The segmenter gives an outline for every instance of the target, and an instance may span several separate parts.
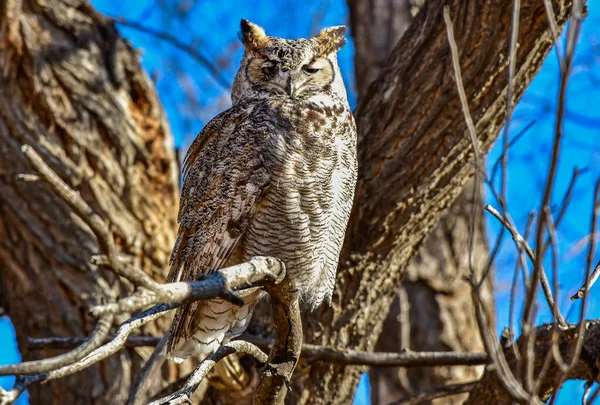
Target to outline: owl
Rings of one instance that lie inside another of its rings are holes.
[[[199,134],[189,149],[183,164],[183,185],[178,218],[179,229],[171,257],[168,281],[191,281],[222,268],[244,262],[255,256],[273,256],[284,262],[291,285],[299,291],[303,307],[309,310],[331,300],[339,256],[353,200],[357,173],[355,124],[335,54],[345,43],[343,26],[325,28],[316,37],[291,40],[267,36],[262,28],[242,19],[240,37],[245,51],[232,89],[232,107],[213,118]],[[191,355],[213,352],[226,340],[241,334],[248,324],[254,307],[266,292],[255,289],[241,295],[245,305],[239,307],[220,299],[196,302],[180,307],[173,320],[167,348],[168,356],[179,362]]]

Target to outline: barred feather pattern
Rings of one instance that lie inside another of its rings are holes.
[[[336,49],[318,64],[324,67],[311,77],[301,70],[323,54],[322,43],[329,45],[343,42],[338,37],[324,41],[323,36],[344,34],[338,26],[312,39],[286,40],[264,36],[264,31],[257,32],[265,48],[247,50],[235,81],[232,96],[233,106],[210,121],[191,145],[183,165],[184,180],[178,220],[179,231],[172,255],[169,281],[192,280],[226,266],[241,263],[256,255],[277,257],[285,263],[290,282],[299,290],[305,308],[312,309],[331,299],[339,256],[352,204],[356,179],[356,130],[335,56]],[[255,288],[241,293],[245,305],[237,307],[220,299],[192,303],[179,308],[174,318],[167,350],[170,358],[181,360],[193,354],[213,352],[223,341],[240,334],[245,330],[256,304],[266,293]],[[279,57],[281,77],[277,79],[261,76],[260,64],[271,63]],[[243,33],[243,38],[255,45],[250,31]],[[252,30],[252,23],[243,25],[241,29]]]

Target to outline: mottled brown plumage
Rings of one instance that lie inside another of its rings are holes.
[[[343,27],[327,28],[314,38],[290,40],[266,36],[263,29],[243,19],[241,39],[245,46],[245,54],[235,80],[232,96],[233,106],[210,121],[192,144],[184,161],[184,182],[178,219],[180,227],[172,255],[169,281],[192,280],[228,265],[238,264],[256,255],[275,256],[285,262],[290,280],[300,292],[305,306],[312,309],[331,298],[338,259],[352,203],[356,178],[356,129],[336,59],[336,52],[344,44]],[[243,333],[253,309],[264,293],[256,289],[242,294],[246,304],[240,308],[218,299],[190,304],[180,308],[174,319],[168,346],[168,354],[178,360],[195,353],[205,353],[215,350],[224,339]]]

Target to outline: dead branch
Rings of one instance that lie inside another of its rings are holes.
[[[38,373],[60,368],[69,364],[77,362],[85,357],[102,344],[106,338],[113,323],[113,315],[109,314],[100,318],[94,331],[86,338],[73,350],[67,353],[49,359],[32,361],[12,365],[0,366],[0,375],[18,375]]]
[[[193,392],[195,392],[201,382],[218,361],[231,354],[236,353],[247,353],[260,363],[267,363],[267,355],[254,345],[245,341],[238,340],[223,345],[215,352],[206,357],[192,373],[182,388],[167,397],[152,402],[148,405],[157,405],[168,404],[173,405],[187,403],[191,403],[190,397]]]
[[[115,18],[111,17],[112,20],[121,25],[149,35],[164,41],[168,43],[177,49],[189,55],[207,69],[216,83],[226,90],[231,87],[231,83],[221,75],[219,68],[207,57],[201,54],[198,49],[179,40],[175,37],[166,32],[155,29],[133,21],[128,20],[122,17]]]
[[[303,333],[299,302],[299,293],[286,279],[281,284],[270,286],[265,288],[270,295],[274,321],[276,325],[274,343],[271,349],[268,360],[261,374],[261,378],[253,399],[253,405],[283,405],[288,389],[292,375],[300,357],[303,340]]]
[[[566,378],[588,381],[598,381],[598,372],[597,361],[600,360],[600,321],[594,320],[583,321],[582,350],[581,355],[575,359],[573,349],[577,343],[578,337],[578,325],[570,324],[564,329],[551,324],[545,324],[534,329],[534,343],[533,372],[537,377],[542,369],[545,357],[550,354],[553,347],[557,347],[562,358],[567,362],[574,362]],[[501,403],[511,403],[512,399],[511,395],[503,386],[494,367],[488,367],[484,375],[471,392],[470,396],[464,405],[470,405],[486,403],[492,404]],[[547,400],[558,388],[555,383],[561,369],[553,362],[540,384],[540,397],[542,401]],[[519,353],[526,343],[526,336],[521,336],[515,343],[501,348],[511,369],[515,372],[519,362],[515,355],[515,351]],[[557,339],[557,345],[552,344],[553,339]]]
[[[26,376],[18,379],[14,387],[10,391],[0,390],[0,402],[8,404],[16,400],[29,384],[36,382],[44,382],[63,377],[80,371],[116,353],[124,347],[130,334],[135,330],[161,316],[168,311],[191,301],[216,298],[220,297],[240,306],[244,302],[231,290],[265,286],[279,283],[285,278],[285,266],[277,259],[262,257],[253,258],[248,262],[222,269],[198,281],[161,284],[153,280],[142,271],[120,260],[110,230],[104,222],[75,191],[70,188],[43,160],[30,146],[24,145],[22,150],[31,165],[45,182],[57,193],[90,228],[97,237],[100,249],[106,254],[92,257],[94,264],[107,267],[130,282],[139,289],[129,296],[114,302],[92,308],[90,312],[100,318],[94,332],[72,351],[55,357],[54,358],[0,367],[0,375]],[[113,323],[114,315],[125,315],[129,312],[147,308],[150,304],[154,306],[123,322],[112,339],[103,344]],[[193,373],[185,387],[189,384],[196,387],[204,374]],[[139,388],[144,382],[144,374],[149,376],[152,363],[149,363],[148,369],[139,379],[135,387]],[[290,293],[297,310],[297,293],[293,293],[286,282],[286,293]],[[254,346],[248,343],[244,348],[252,352]],[[135,399],[136,389],[131,394]],[[220,353],[231,349],[223,349]],[[278,292],[284,290],[274,289]]]
[[[301,350],[301,357],[308,359],[312,362],[317,361],[325,361],[338,364],[373,366],[380,367],[404,367],[408,368],[462,365],[470,365],[475,366],[489,363],[489,357],[484,353],[434,352],[422,352],[404,351],[399,353],[385,352],[368,352],[345,349],[332,348],[304,343]],[[86,338],[82,337],[52,337],[48,338],[28,338],[28,350],[55,349],[67,349],[75,347],[84,342]],[[129,336],[126,342],[126,347],[141,347],[156,346],[162,338],[151,336]],[[249,342],[266,351],[270,350],[274,340],[248,335],[243,335],[244,340]],[[108,337],[112,339],[113,334]]]
[[[519,248],[525,251],[532,262],[535,263],[536,259],[536,254],[525,239],[520,234],[513,224],[503,217],[502,214],[490,205],[485,205],[485,210],[492,214],[511,234],[513,239]],[[544,269],[542,266],[540,274],[540,282],[545,297],[552,312],[556,314],[558,322],[562,325],[567,325],[560,313],[559,309],[554,300],[552,291]]]
[[[428,390],[419,392],[406,398],[402,398],[387,405],[414,405],[423,403],[423,402],[452,395],[460,394],[469,392],[474,388],[478,381],[465,382],[467,383],[454,384],[438,387]]]

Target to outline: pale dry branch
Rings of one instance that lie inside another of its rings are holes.
[[[452,21],[450,15],[449,6],[444,6],[443,14],[447,32],[448,40],[451,51],[455,79],[464,117],[467,124],[468,131],[475,157],[477,171],[483,170],[483,162],[478,140],[476,129],[470,112],[468,101],[463,82],[458,51],[458,47],[455,40]]]
[[[358,365],[382,367],[404,367],[408,368],[465,365],[481,365],[489,363],[489,357],[484,353],[434,352],[423,352],[403,351],[399,353],[387,352],[369,352],[346,349],[339,349],[304,343],[301,350],[301,357],[314,361],[325,361],[337,364]],[[70,337],[55,337],[51,338],[28,338],[28,350],[55,349],[66,349],[74,347],[82,343],[86,338]],[[151,336],[130,336],[126,342],[126,347],[139,347],[156,346],[162,338]],[[248,335],[243,335],[244,340],[254,344],[261,349],[269,351],[274,340]]]
[[[535,264],[536,258],[536,254],[512,223],[505,219],[502,214],[490,205],[486,205],[484,208],[498,220],[511,234],[514,241],[518,248],[523,249],[527,254],[531,261]],[[545,272],[542,266],[542,270],[540,273],[540,284],[542,285],[542,289],[547,302],[552,312],[557,314],[558,322],[562,325],[567,325],[560,313],[559,309],[555,302],[551,288]]]
[[[168,311],[192,301],[211,299],[219,297],[240,306],[244,303],[232,290],[250,288],[275,286],[285,278],[285,266],[280,260],[266,257],[256,257],[247,262],[219,270],[197,281],[162,284],[156,282],[141,270],[121,261],[117,254],[117,250],[111,232],[106,224],[77,193],[68,186],[43,160],[29,145],[23,145],[22,151],[33,168],[58,196],[62,198],[89,227],[96,236],[100,248],[105,254],[95,255],[91,260],[92,264],[106,267],[132,283],[138,289],[132,294],[117,301],[94,307],[89,312],[100,318],[93,333],[70,352],[48,359],[0,367],[0,375],[12,375],[21,376],[11,391],[0,390],[0,400],[4,403],[12,403],[31,383],[49,381],[78,372],[116,353],[125,346],[130,334],[144,325],[156,319]],[[160,345],[138,379],[131,394],[130,403],[134,403],[136,395],[151,372],[162,350]],[[123,322],[112,339],[103,344],[109,333],[115,315],[123,315],[146,308],[155,305]],[[298,295],[289,288],[285,291],[290,294],[297,306]],[[188,383],[197,385],[197,373],[193,373]],[[252,352],[254,346],[247,343],[244,347]],[[283,285],[290,286],[286,281]],[[282,291],[276,288],[272,291]]]
[[[55,193],[65,201],[69,206],[90,228],[96,237],[101,250],[105,252],[112,269],[120,276],[125,278],[130,281],[135,285],[142,286],[152,291],[158,291],[162,285],[140,270],[130,267],[123,266],[118,257],[112,234],[107,225],[92,209],[81,197],[77,192],[72,189],[48,166],[37,152],[30,145],[22,145],[22,151],[30,164]]]
[[[598,381],[598,375],[597,362],[600,358],[600,321],[594,320],[585,320],[582,338],[582,351],[580,356],[574,357],[574,348],[579,338],[578,332],[578,325],[569,324],[566,328],[557,327],[552,324],[545,324],[532,329],[534,337],[534,352],[533,363],[534,375],[539,375],[548,354],[554,347],[558,348],[561,356],[568,362],[574,362],[574,366],[569,370],[568,379],[574,379],[586,381]],[[511,403],[512,399],[511,393],[505,389],[497,373],[497,368],[488,367],[484,375],[471,392],[470,396],[464,405],[506,403]],[[549,367],[539,385],[540,399],[545,402],[559,387],[556,383],[560,373],[560,367]],[[515,350],[512,346],[517,345],[516,351],[520,353],[527,337],[522,335],[515,343],[501,347],[512,371],[518,367],[519,361],[514,355]],[[556,346],[552,344],[554,338],[557,342]]]
[[[18,375],[40,373],[55,369],[77,362],[85,357],[102,344],[108,335],[114,319],[113,315],[109,314],[99,319],[93,332],[86,338],[73,350],[69,352],[49,359],[32,361],[12,365],[0,366],[0,375]]]
[[[246,353],[262,364],[266,363],[268,356],[257,347],[249,342],[238,340],[223,345],[215,352],[207,356],[191,374],[182,388],[170,395],[152,402],[148,405],[160,405],[165,404],[174,405],[187,403],[191,403],[190,397],[196,390],[202,381],[218,361],[231,354],[236,353]]]
[[[587,271],[586,279],[582,287],[571,298],[571,300],[575,300],[584,297],[594,284],[600,275],[600,260],[592,271],[592,265],[594,257],[596,238],[596,223],[598,215],[598,211],[600,208],[600,178],[596,183],[594,193],[594,197],[592,209],[591,227],[589,235],[590,235],[590,239],[588,247],[588,253],[586,258],[587,266],[586,265]]]
[[[588,289],[589,289],[593,286],[600,276],[600,262],[599,260],[591,274],[588,282],[583,284],[581,288],[573,295],[571,296],[571,300],[576,300],[583,297]]]
[[[425,391],[421,391],[408,397],[402,398],[387,405],[415,405],[436,399],[469,392],[474,388],[478,381],[471,381],[457,384],[451,384],[444,386],[436,387]]]
[[[92,313],[97,316],[108,313],[116,313],[131,312],[154,304],[163,303],[173,304],[177,307],[191,301],[204,300],[219,297],[238,305],[243,305],[243,301],[231,291],[274,283],[279,283],[285,277],[285,266],[280,260],[268,257],[255,257],[249,261],[217,271],[198,281],[188,282],[177,282],[161,285],[157,292],[149,291],[140,291],[115,302],[104,305],[97,306],[91,309]]]

